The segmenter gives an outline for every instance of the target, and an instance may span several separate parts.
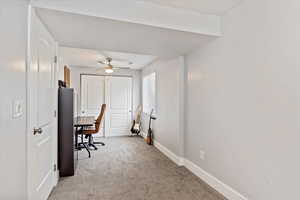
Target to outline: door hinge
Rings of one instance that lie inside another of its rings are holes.
[[[54,164],[54,172],[58,171],[57,170],[57,166],[58,165]]]
[[[54,110],[54,115],[55,119],[57,116],[57,112],[58,111]]]
[[[58,60],[57,56],[54,56],[54,63],[57,64],[57,60]]]

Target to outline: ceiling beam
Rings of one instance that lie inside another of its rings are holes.
[[[121,21],[152,26],[161,28],[165,28],[174,30],[194,33],[215,36],[221,36],[221,20],[220,16],[200,13],[191,11],[148,3],[142,1],[126,0],[91,0],[87,1],[77,0],[32,0],[31,3],[34,7],[45,8],[78,14],[99,17]]]

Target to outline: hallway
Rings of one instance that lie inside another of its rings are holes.
[[[49,200],[147,200],[220,200],[224,199],[212,189],[185,168],[179,167],[154,147],[146,145],[141,138],[133,137],[114,137],[105,139],[106,147],[100,147],[98,151],[93,151],[91,160],[87,158],[87,153],[84,151],[79,152],[79,160],[75,177],[62,178],[50,196]]]

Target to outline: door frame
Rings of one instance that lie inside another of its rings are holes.
[[[27,23],[27,34],[26,63],[26,103],[26,107],[25,105],[26,111],[26,199],[29,200],[31,191],[30,190],[30,168],[29,157],[31,152],[29,147],[31,138],[32,130],[30,130],[31,121],[30,118],[30,76],[29,76],[32,58],[31,60],[31,38],[32,32],[31,34],[32,22],[33,18],[36,17],[40,20],[38,16],[35,11],[35,8],[30,5],[28,6]],[[57,185],[59,178],[59,173],[57,167],[57,159],[58,147],[57,140],[58,134],[57,130],[58,126],[57,120],[56,119],[53,123],[52,142],[51,149],[52,155],[51,159],[54,164],[55,169],[53,169],[52,178],[52,189]],[[54,40],[55,46],[54,55],[53,59],[55,59],[53,62],[53,67],[54,87],[53,91],[54,97],[53,95],[54,103],[53,107],[54,109],[54,117],[57,118],[58,99],[54,92],[58,89],[58,83],[57,85],[58,79],[59,68],[58,59],[58,44],[52,34],[48,31]],[[47,29],[46,27],[43,28]]]
[[[81,112],[81,101],[82,83],[82,76],[101,76],[105,78],[105,80],[108,77],[124,77],[131,78],[132,81],[131,86],[131,106],[130,104],[131,110],[131,119],[133,119],[133,112],[134,114],[133,107],[133,93],[134,85],[133,76],[131,75],[110,75],[102,74],[84,73],[80,73],[80,103],[79,101],[80,109]],[[104,129],[103,137],[106,137],[107,128],[106,123],[108,115],[105,115],[103,125],[103,131]],[[104,96],[105,96],[104,101],[106,104],[106,97],[107,93],[106,88],[106,80],[105,81],[105,87]]]

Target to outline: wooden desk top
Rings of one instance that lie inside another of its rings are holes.
[[[76,127],[89,126],[93,126],[95,123],[95,117],[93,116],[77,116],[79,117],[75,117],[74,120],[74,126]]]

